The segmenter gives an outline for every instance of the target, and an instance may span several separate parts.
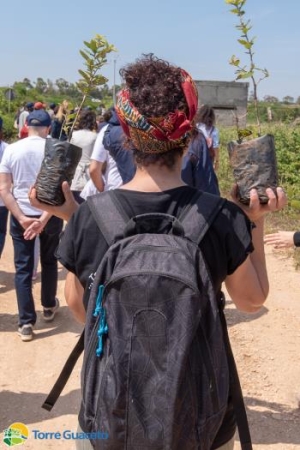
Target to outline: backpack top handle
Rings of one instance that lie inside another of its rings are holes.
[[[124,237],[128,237],[135,234],[148,233],[166,233],[178,236],[184,237],[184,229],[179,220],[175,217],[171,215],[162,213],[146,213],[144,214],[138,215],[130,219],[125,227],[124,232]]]

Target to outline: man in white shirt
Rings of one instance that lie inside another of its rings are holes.
[[[52,321],[59,306],[59,302],[56,296],[58,274],[57,269],[57,261],[55,254],[63,224],[62,220],[31,206],[28,196],[30,188],[35,182],[44,157],[45,139],[49,132],[51,121],[49,114],[43,110],[35,110],[27,118],[29,136],[6,147],[0,166],[0,193],[5,204],[11,214],[10,232],[13,240],[15,268],[16,272],[15,279],[15,284],[19,313],[19,324],[18,333],[23,341],[30,341],[33,337],[33,327],[37,319],[32,292],[32,275],[34,263],[34,237],[39,233],[40,239],[41,279],[41,301],[43,308],[43,319],[48,322]]]
[[[0,194],[0,259],[2,254],[5,242],[7,228],[8,210],[4,204]],[[2,140],[3,138],[3,121],[1,117],[0,118],[0,164],[2,159],[4,151],[8,144]]]

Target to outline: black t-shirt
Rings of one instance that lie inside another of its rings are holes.
[[[216,292],[220,291],[222,284],[226,277],[234,272],[245,260],[248,254],[253,251],[251,236],[251,223],[241,209],[232,202],[226,201],[222,209],[215,219],[200,244],[201,249],[209,268],[213,284]],[[87,202],[84,202],[70,220],[62,236],[58,251],[58,259],[66,268],[78,277],[85,290],[84,302],[88,301],[89,289],[98,266],[107,248],[107,244],[98,227],[90,211]],[[165,213],[178,217],[183,209],[195,194],[195,189],[188,186],[184,186],[161,192],[141,192],[118,189],[114,191],[129,217],[150,212]],[[228,410],[212,449],[216,449],[231,439],[235,431],[235,419],[230,401]]]

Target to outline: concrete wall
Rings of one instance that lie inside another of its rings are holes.
[[[238,117],[239,125],[242,128],[246,126],[247,103],[249,82],[231,82],[198,80],[200,81],[195,81],[197,86],[199,97],[199,106],[206,104],[214,108],[217,120],[217,125],[230,126],[236,125],[236,117]]]

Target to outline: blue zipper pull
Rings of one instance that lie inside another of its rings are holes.
[[[102,306],[102,302],[104,287],[104,285],[100,285],[98,290],[98,294],[96,299],[96,303],[95,310],[94,309],[93,317],[97,317],[99,314]]]
[[[98,345],[96,351],[96,353],[97,357],[101,357],[103,353],[103,336],[108,334],[108,326],[106,320],[106,313],[103,307],[102,306],[100,314],[102,314],[101,315],[99,328],[97,333],[98,337]]]
[[[93,316],[97,318],[100,314],[100,321],[99,328],[97,332],[98,338],[98,343],[96,351],[97,358],[98,357],[102,356],[103,352],[103,336],[108,334],[108,326],[106,320],[106,314],[105,309],[104,309],[102,304],[104,288],[104,285],[100,285],[99,288],[97,297],[96,301],[96,305]]]

